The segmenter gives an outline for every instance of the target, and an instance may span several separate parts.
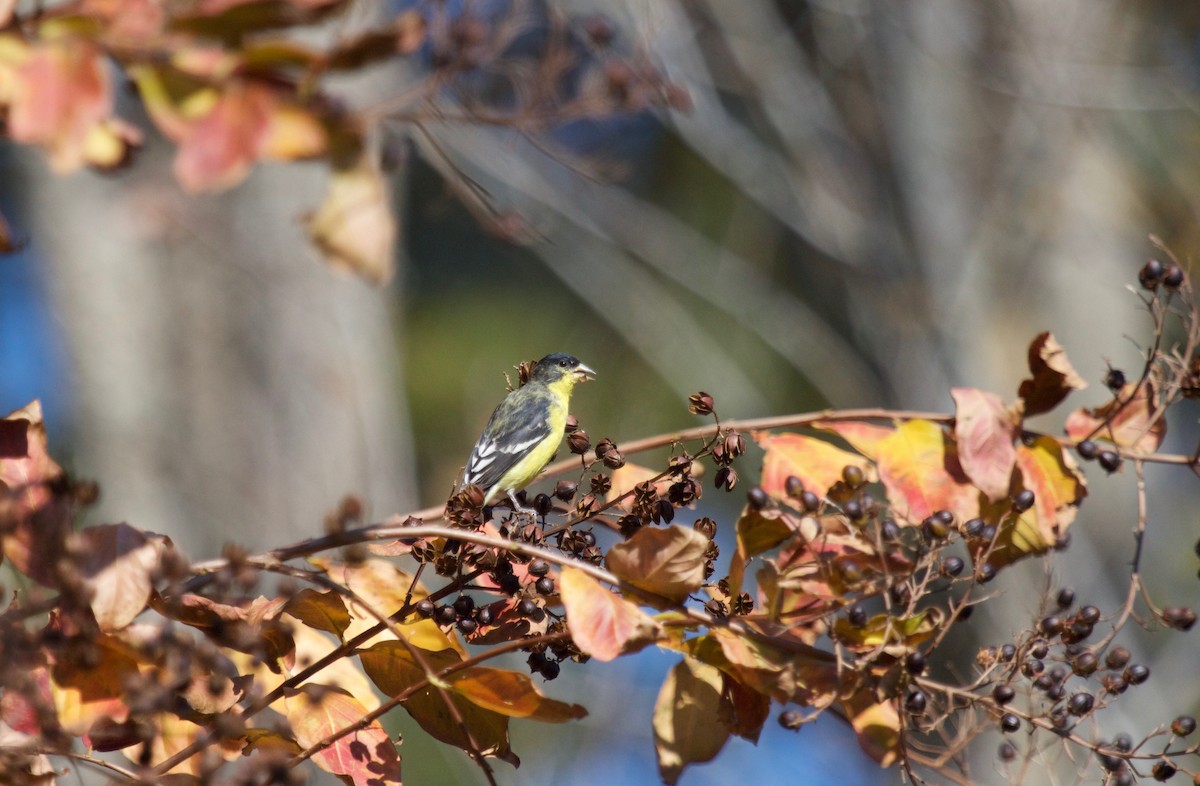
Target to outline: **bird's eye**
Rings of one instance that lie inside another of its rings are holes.
[[[564,367],[568,367],[569,363],[566,359],[560,361],[560,366]]]

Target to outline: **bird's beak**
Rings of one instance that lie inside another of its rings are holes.
[[[581,363],[576,367],[575,372],[577,382],[590,380],[595,376],[595,372],[591,368]]]

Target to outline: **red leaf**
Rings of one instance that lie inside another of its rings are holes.
[[[1142,453],[1153,453],[1161,445],[1166,433],[1166,422],[1158,402],[1156,383],[1148,378],[1143,384],[1127,383],[1114,399],[1101,407],[1090,409],[1079,408],[1069,415],[1066,422],[1066,431],[1071,438],[1077,441],[1088,438],[1105,440]]]
[[[224,90],[210,111],[191,125],[180,141],[174,167],[176,177],[184,188],[192,192],[215,191],[230,187],[241,181],[259,157],[268,132],[272,113],[277,103],[274,93],[264,86],[235,81]]]
[[[579,569],[568,567],[563,569],[559,579],[560,594],[567,613],[567,621],[573,640],[583,651],[601,661],[609,661],[624,653],[636,651],[655,641],[660,635],[659,625],[635,605],[604,588],[599,582]]]
[[[1024,402],[1025,415],[1035,415],[1050,411],[1062,401],[1072,390],[1085,388],[1088,384],[1075,371],[1069,362],[1062,347],[1049,332],[1043,332],[1034,339],[1028,350],[1028,364],[1033,376],[1020,384],[1019,395]]]
[[[15,71],[9,105],[8,132],[15,141],[40,145],[45,150],[55,171],[62,173],[77,169],[86,162],[85,145],[89,135],[111,113],[112,91],[101,51],[91,42],[78,39],[63,39],[29,47],[25,59]]]
[[[313,756],[314,764],[328,772],[348,777],[355,786],[385,786],[389,784],[401,784],[400,759],[395,745],[376,719],[365,727],[343,736],[330,746]],[[322,687],[319,691],[315,689],[291,691],[286,699],[286,714],[299,745],[309,748],[334,733],[358,722],[368,713],[367,709],[350,694],[335,688]]]
[[[954,431],[958,455],[963,471],[986,496],[993,501],[1005,497],[1009,494],[1016,457],[1016,440],[1020,418],[1007,408],[1000,396],[976,388],[960,388],[950,390],[956,406]]]

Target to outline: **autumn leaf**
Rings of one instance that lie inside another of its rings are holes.
[[[792,701],[811,706],[826,706],[835,699],[837,686],[837,664],[833,656],[814,647],[791,642],[785,645],[725,628],[717,628],[707,634],[687,640],[677,649],[703,662],[721,669],[747,687],[782,702]]]
[[[1024,415],[1035,415],[1051,411],[1073,390],[1086,388],[1087,384],[1071,366],[1062,347],[1050,332],[1043,332],[1034,339],[1029,348],[1028,363],[1032,377],[1021,382],[1018,393],[1024,403]]]
[[[1143,384],[1128,382],[1111,401],[1100,407],[1092,409],[1079,408],[1068,416],[1065,427],[1068,435],[1076,442],[1087,438],[1104,440],[1143,453],[1154,453],[1161,444],[1166,435],[1166,422],[1158,402],[1156,382],[1148,378]]]
[[[846,451],[824,440],[795,433],[772,434],[768,432],[755,433],[755,439],[766,452],[761,477],[761,487],[777,499],[784,500],[788,498],[786,483],[789,476],[796,476],[801,482],[804,489],[823,497],[829,488],[841,480],[845,466],[856,467],[863,471],[865,480],[873,482],[878,479],[872,462],[864,456]]]
[[[472,739],[484,755],[496,757],[515,764],[519,761],[511,750],[508,733],[508,716],[477,705],[465,696],[449,690],[445,695],[432,686],[426,685],[414,690],[403,703],[404,708],[423,729],[437,740],[469,751]],[[408,648],[393,640],[378,643],[358,653],[364,669],[373,682],[385,693],[394,697],[413,689],[427,676]],[[420,655],[434,675],[462,661],[461,655],[449,649],[437,652],[421,651]],[[463,724],[470,730],[470,740],[463,731]],[[451,712],[446,701],[452,702],[456,712]]]
[[[879,648],[889,654],[900,657],[910,652],[913,648],[939,631],[944,619],[944,613],[936,606],[905,617],[888,614],[881,614],[871,617],[864,625],[854,626],[846,618],[838,618],[833,629],[837,640],[854,652],[867,652]]]
[[[1086,481],[1071,457],[1053,437],[1041,435],[1028,445],[1018,445],[1016,462],[1022,488],[1034,492],[1034,503],[1031,508],[1019,514],[1014,521],[1003,523],[988,562],[997,568],[1026,556],[1043,553],[1052,548],[1062,539],[1068,526],[1074,519],[1079,505],[1087,494]]]
[[[722,701],[721,710],[718,716],[733,734],[756,744],[770,712],[770,698],[760,692],[746,686],[730,675],[722,671]]]
[[[78,569],[92,593],[90,604],[101,630],[114,631],[126,627],[145,608],[153,590],[153,580],[165,550],[173,547],[169,538],[158,535],[148,534],[122,523],[84,528],[75,536],[82,541]]]
[[[659,475],[659,471],[627,461],[623,466],[613,471],[610,476],[610,488],[605,499],[610,502],[624,496],[635,489],[640,484],[651,481]],[[672,480],[668,477],[655,482],[655,487],[658,493],[665,496]],[[626,513],[631,512],[634,502],[634,496],[630,495],[618,503],[617,507]]]
[[[398,231],[391,204],[390,186],[377,166],[364,159],[352,167],[335,170],[324,203],[306,219],[307,234],[331,266],[349,271],[374,284],[386,283],[394,274],[395,262],[394,257]]]
[[[8,254],[17,252],[24,248],[24,242],[17,240],[14,236],[11,228],[4,216],[0,213],[0,254]]]
[[[332,633],[341,638],[351,623],[351,616],[340,595],[333,591],[320,592],[311,588],[305,588],[290,598],[284,608],[284,612],[291,615],[310,627]]]
[[[722,704],[723,683],[721,670],[688,657],[674,666],[661,686],[655,706],[653,720],[654,738],[660,776],[668,784],[676,783],[685,768],[691,764],[710,761],[720,752],[730,735],[729,728],[718,719]]]
[[[527,718],[544,722],[559,723],[586,717],[588,711],[579,704],[568,704],[546,697],[532,681],[529,675],[502,669],[477,666],[450,674],[447,682],[452,690],[478,706],[510,717]]]
[[[222,603],[199,595],[187,594],[165,598],[154,592],[150,598],[150,607],[164,616],[200,630],[222,645],[263,658],[272,671],[278,673],[288,665],[284,662],[295,650],[295,641],[289,630],[278,619],[286,602],[285,598],[269,599],[260,596],[244,607]]]
[[[947,509],[963,520],[975,517],[979,510],[979,492],[964,474],[950,440],[939,424],[927,420],[915,419],[899,424],[893,433],[877,443],[875,456],[880,477],[885,486],[894,514],[912,524],[917,524],[938,510]]]
[[[709,540],[694,529],[673,525],[665,528],[642,527],[630,539],[612,546],[606,558],[607,567],[621,580],[657,598],[665,598],[674,603],[682,602],[704,582],[705,555],[709,547]]]
[[[779,545],[799,531],[799,521],[796,516],[780,508],[754,508],[747,506],[743,511],[736,524],[736,551],[731,560],[728,585],[730,596],[736,596],[741,591],[745,568],[751,559]]]
[[[573,640],[585,652],[600,661],[610,661],[622,654],[639,650],[656,640],[661,632],[657,623],[632,603],[607,590],[596,580],[578,568],[565,567],[560,575],[559,586],[562,601],[567,613],[567,621]]]
[[[8,103],[7,131],[14,141],[38,145],[48,154],[52,168],[59,173],[71,172],[86,163],[85,145],[90,133],[109,116],[112,108],[112,88],[102,52],[93,42],[79,39],[63,39],[29,46],[14,73]]]
[[[100,633],[85,642],[75,642],[58,655],[50,671],[50,687],[59,723],[69,732],[76,735],[83,735],[97,718],[107,716],[119,722],[128,717],[129,709],[123,700],[127,681],[139,674],[139,659],[135,650],[114,636]]]
[[[23,786],[53,786],[56,782],[57,771],[45,754],[34,754],[26,757],[14,756],[9,765],[13,769],[7,774]],[[17,751],[24,749],[33,750],[44,748],[43,741],[39,736],[19,731],[0,720],[0,750]]]
[[[894,699],[879,701],[873,687],[865,685],[841,701],[847,716],[856,733],[860,746],[864,752],[883,767],[890,767],[899,757],[901,722]]]
[[[835,434],[842,438],[861,454],[874,460],[879,442],[892,435],[895,429],[894,425],[883,426],[861,421],[821,421],[814,424],[815,428]]]
[[[958,456],[962,469],[970,480],[993,502],[1009,494],[1016,457],[1015,444],[1021,417],[1005,405],[1001,396],[977,389],[957,387],[950,390],[956,406],[954,430]]]
[[[312,761],[323,770],[346,778],[356,786],[385,786],[389,784],[401,784],[400,759],[396,747],[378,721],[374,720],[367,725],[341,737],[331,745],[313,756]],[[333,688],[310,689],[290,690],[286,696],[286,715],[299,745],[308,749],[335,733],[359,722],[369,711],[349,693]]]

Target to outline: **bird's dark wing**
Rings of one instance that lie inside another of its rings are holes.
[[[485,490],[490,489],[531,450],[550,435],[551,430],[546,420],[550,402],[550,392],[527,385],[519,391],[523,395],[509,395],[495,410],[471,454],[464,473],[464,484],[477,484]]]

